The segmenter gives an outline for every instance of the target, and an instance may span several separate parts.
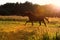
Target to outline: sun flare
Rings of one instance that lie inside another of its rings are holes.
[[[52,2],[52,4],[58,7],[60,7],[60,0],[54,0],[56,1]]]

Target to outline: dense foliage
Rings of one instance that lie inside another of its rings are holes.
[[[60,12],[55,12],[58,11],[57,10],[52,7],[54,5],[51,4],[47,5],[43,5],[33,4],[30,2],[26,1],[25,3],[17,3],[19,2],[15,3],[7,3],[3,5],[0,5],[0,15],[14,15],[25,16],[29,15],[26,13],[29,12],[29,11],[33,13],[35,15],[39,15],[37,16],[41,15],[44,15],[50,17],[57,17],[55,16],[59,17],[60,13],[59,15]],[[53,11],[55,10],[56,10],[56,11]]]

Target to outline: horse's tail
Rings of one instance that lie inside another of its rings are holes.
[[[49,23],[49,22],[48,18],[45,17],[44,19]]]

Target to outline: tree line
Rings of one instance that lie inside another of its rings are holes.
[[[52,7],[53,5],[52,4],[46,5],[42,5],[34,4],[30,2],[26,1],[25,3],[17,3],[19,2],[13,3],[7,3],[3,5],[0,5],[0,15],[14,15],[25,16],[29,15],[26,13],[31,12],[32,12],[32,14],[37,16],[44,15],[50,17],[60,17],[60,12],[57,12],[53,10],[57,10]],[[60,10],[59,9],[59,11],[60,11]]]

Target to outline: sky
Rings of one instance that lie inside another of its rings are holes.
[[[8,2],[8,3],[16,3],[17,1],[19,4],[20,2],[23,3],[27,1],[32,2],[33,4],[40,4],[40,5],[51,4],[52,3],[52,4],[56,4],[56,5],[60,3],[60,0],[0,0],[0,5],[2,5]],[[56,3],[58,3],[56,4]]]

